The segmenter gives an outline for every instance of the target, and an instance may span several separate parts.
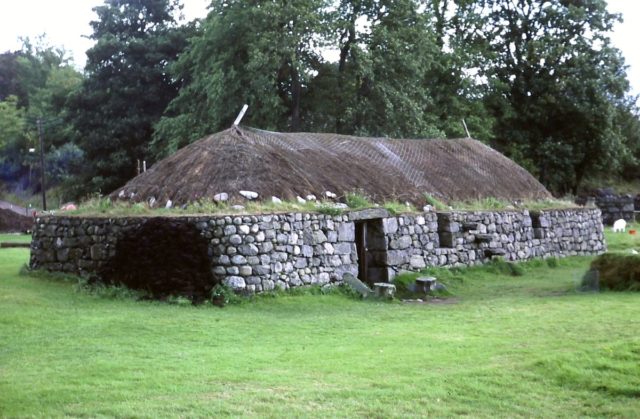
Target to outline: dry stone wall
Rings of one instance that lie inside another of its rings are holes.
[[[526,210],[517,211],[429,212],[418,214],[392,216],[382,209],[365,210],[337,216],[303,213],[265,215],[173,217],[166,222],[187,224],[206,239],[213,277],[237,290],[256,292],[314,284],[322,285],[341,281],[346,272],[358,276],[358,238],[356,234],[363,224],[372,223],[372,230],[380,233],[374,244],[369,243],[372,263],[386,270],[385,278],[390,280],[402,270],[417,271],[428,266],[455,266],[481,264],[497,255],[514,262],[539,257],[599,254],[606,250],[600,209],[593,208],[530,212]],[[31,268],[85,275],[100,274],[107,263],[115,257],[118,240],[126,236],[128,241],[150,219],[142,217],[118,218],[88,218],[47,216],[36,219],[31,248]]]
[[[216,279],[234,288],[255,292],[270,290],[277,286],[284,289],[294,286],[329,283],[342,280],[342,276],[348,271],[357,276],[357,258],[354,240],[354,225],[347,215],[332,216],[319,214],[299,214],[286,214],[246,216],[178,217],[171,218],[171,222],[182,222],[193,226],[208,240],[212,271]],[[99,274],[107,262],[115,256],[117,242],[122,237],[137,229],[150,219],[144,217],[126,218],[108,218],[44,217],[37,219],[31,249],[31,267],[83,275]]]
[[[385,233],[389,246],[387,262],[389,279],[402,270],[416,271],[428,266],[455,266],[480,264],[495,256],[501,256],[510,261],[521,261],[537,257],[559,257],[571,255],[582,255],[599,254],[606,250],[600,211],[596,209],[569,209],[565,210],[548,210],[532,213],[527,210],[517,211],[459,211],[428,213],[417,216],[402,216],[384,219]]]

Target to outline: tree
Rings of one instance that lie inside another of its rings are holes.
[[[214,0],[210,6],[210,12],[199,31],[174,67],[175,77],[186,84],[179,95],[170,105],[158,127],[154,142],[154,149],[158,155],[168,154],[180,147],[205,135],[230,126],[244,102],[251,106],[245,122],[267,129],[296,131],[304,127],[303,101],[309,81],[321,62],[319,50],[326,35],[326,9],[330,3],[326,0],[291,0],[284,2],[261,0]]]
[[[9,96],[13,96],[17,98],[21,106],[24,107],[28,103],[27,98],[27,93],[19,77],[20,67],[19,58],[22,54],[19,52],[8,52],[0,54],[0,101],[6,100]]]
[[[213,1],[209,16],[187,50],[173,68],[175,77],[185,82],[181,93],[171,104],[157,128],[153,147],[158,155],[165,155],[203,136],[229,126],[244,103],[251,105],[244,122],[261,128],[284,131],[294,130],[325,131],[349,134],[407,137],[426,137],[443,136],[455,122],[461,131],[461,118],[476,111],[465,96],[463,105],[442,106],[453,103],[450,92],[460,93],[463,82],[460,67],[452,73],[447,67],[447,57],[438,43],[429,11],[421,11],[420,2],[413,0],[342,0],[338,2],[323,0],[298,0],[282,2],[255,1]],[[339,55],[336,62],[327,61],[321,54],[325,48],[337,50]],[[440,88],[439,81],[455,79],[457,85],[448,90]]]
[[[560,193],[575,192],[587,174],[616,167],[624,150],[624,142],[615,124],[616,110],[628,87],[624,67],[624,61],[619,51],[611,46],[608,34],[618,17],[607,12],[605,0],[586,0],[578,2],[566,0],[479,0],[474,2],[458,2],[460,8],[476,25],[472,33],[474,43],[482,42],[484,46],[484,58],[479,64],[480,74],[489,80],[489,93],[486,97],[486,102],[497,121],[496,132],[496,146],[532,170],[546,186]]]
[[[18,106],[19,99],[15,96],[8,96],[5,101],[0,101],[0,178],[5,183],[9,183],[19,179],[25,158],[27,158],[28,138],[25,120],[25,111]]]
[[[64,48],[51,46],[43,34],[33,42],[28,38],[24,38],[21,50],[11,53],[4,53],[0,59],[0,71],[9,70],[1,74],[0,89],[7,93],[15,92],[20,96],[9,96],[2,104],[2,135],[5,139],[0,159],[0,170],[7,185],[19,194],[23,193],[27,195],[41,187],[36,177],[32,177],[32,166],[38,166],[36,155],[28,152],[29,148],[38,148],[37,139],[36,121],[41,119],[45,138],[45,155],[59,148],[67,151],[74,148],[68,127],[62,124],[65,103],[69,93],[77,87],[82,79],[82,75],[73,68]],[[71,166],[71,157],[78,154],[64,153],[64,157],[56,160],[56,171],[68,173]],[[47,158],[46,170],[49,178],[53,167]],[[52,156],[62,156],[59,152]]]
[[[136,160],[149,160],[148,147],[155,124],[168,104],[176,95],[180,86],[179,81],[171,78],[167,69],[185,47],[187,38],[192,30],[191,26],[178,26],[174,17],[181,7],[177,0],[106,0],[104,5],[94,8],[98,19],[91,22],[93,33],[90,37],[97,42],[87,53],[86,77],[78,93],[69,101],[69,118],[75,130],[76,140],[92,164],[86,172],[85,192],[94,191],[109,192],[136,174]]]
[[[8,96],[4,101],[0,101],[0,150],[9,145],[20,141],[24,136],[25,127],[24,114],[25,113],[18,108],[18,98],[15,96]]]
[[[622,169],[620,174],[624,180],[636,180],[640,179],[640,110],[637,105],[637,98],[630,98],[619,106],[614,125],[619,127],[620,131],[625,142],[625,148],[628,152],[624,155],[621,163]]]
[[[436,116],[430,111],[433,103],[429,84],[430,74],[440,56],[440,51],[436,44],[433,30],[424,15],[418,12],[417,4],[414,0],[384,1],[375,2],[353,1],[342,1],[339,11],[341,18],[340,56],[338,67],[339,90],[337,95],[341,110],[338,115],[336,127],[338,131],[363,135],[424,138],[443,135],[436,127]],[[367,30],[358,30],[357,21],[366,21]]]

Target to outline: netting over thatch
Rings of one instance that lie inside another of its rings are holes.
[[[512,199],[536,199],[550,197],[549,192],[527,171],[503,155],[480,142],[470,139],[440,140],[401,140],[381,138],[365,138],[333,134],[307,133],[277,133],[241,127],[229,129],[204,138],[181,149],[171,156],[161,161],[114,192],[112,196],[140,201],[154,198],[162,204],[169,198],[176,205],[226,192],[232,200],[241,200],[240,190],[256,191],[261,199],[271,199],[272,195],[286,200],[314,193],[319,198],[327,190],[339,195],[358,190],[377,201],[396,199],[402,201],[423,202],[425,192],[444,200],[462,200],[489,197]]]

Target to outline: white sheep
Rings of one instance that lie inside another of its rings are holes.
[[[619,219],[615,221],[612,228],[613,232],[625,232],[626,228],[626,221],[623,219]]]

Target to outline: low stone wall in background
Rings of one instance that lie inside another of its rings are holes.
[[[390,280],[402,270],[417,271],[428,266],[457,266],[483,263],[498,255],[514,262],[539,257],[600,254],[606,250],[600,211],[593,207],[530,213],[526,210],[511,211],[435,212],[392,216],[382,209],[358,211],[336,216],[304,213],[261,215],[173,217],[166,222],[182,223],[195,230],[207,243],[211,270],[216,281],[225,283],[235,289],[253,292],[315,284],[323,285],[342,281],[344,273],[359,274],[359,255],[365,255],[370,271],[370,282]],[[99,275],[107,263],[115,257],[118,241],[125,236],[129,243],[149,218],[141,217],[115,218],[91,218],[47,216],[37,218],[33,235],[30,264],[32,268],[86,275]]]
[[[594,196],[581,196],[576,199],[576,203],[580,205],[596,205],[601,211],[604,225],[612,225],[616,220],[621,219],[628,221],[634,221],[635,217],[635,211],[640,211],[640,195],[635,196],[628,194],[616,194],[611,188],[606,188],[595,191]]]

